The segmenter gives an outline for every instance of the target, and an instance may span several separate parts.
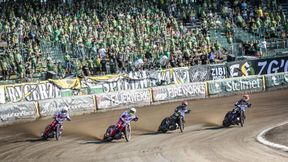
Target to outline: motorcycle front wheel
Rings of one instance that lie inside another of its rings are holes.
[[[244,116],[243,112],[241,112],[240,117],[240,124],[242,128],[244,125]]]
[[[169,125],[170,121],[169,123],[169,118],[167,117],[164,119],[163,119],[159,127],[158,131],[161,131],[162,133],[166,133],[168,130]]]
[[[60,138],[60,126],[61,128],[60,124],[58,124],[56,125],[55,136],[56,140],[59,140]]]
[[[125,139],[128,143],[131,139],[131,128],[129,124],[128,123],[125,127],[125,132],[124,133]]]
[[[183,118],[180,118],[179,120],[179,124],[180,132],[183,133],[184,129],[184,122]]]

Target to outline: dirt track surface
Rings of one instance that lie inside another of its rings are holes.
[[[141,108],[138,109],[139,121],[132,124],[132,141],[128,143],[123,140],[115,141],[111,143],[103,143],[100,141],[107,127],[112,124],[116,123],[118,116],[123,110],[112,111],[108,112],[76,117],[70,122],[64,124],[65,129],[62,137],[60,141],[51,140],[45,142],[38,139],[45,126],[49,123],[49,120],[44,120],[1,128],[0,129],[0,161],[6,162],[13,161],[93,161],[119,161],[128,162],[155,161],[159,162],[166,161],[177,161],[181,162],[186,161],[205,162],[211,161],[216,162],[221,161],[234,162],[253,162],[257,161],[266,162],[272,162],[288,161],[288,154],[280,151],[274,150],[261,144],[256,141],[256,137],[262,130],[287,120],[288,112],[288,90],[281,90],[251,95],[252,108],[246,111],[247,118],[243,128],[236,126],[229,128],[221,128],[222,120],[226,112],[232,108],[233,102],[237,100],[240,96],[232,96],[226,97],[192,101],[189,102],[192,111],[186,118],[186,126],[183,134],[178,130],[164,134],[159,134],[155,133],[162,119],[171,114],[178,103],[173,103]]]
[[[288,147],[288,124],[287,124],[274,128],[266,133],[266,136],[265,136],[268,141],[278,144],[284,145]]]

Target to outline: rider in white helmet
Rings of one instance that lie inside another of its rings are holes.
[[[133,121],[137,121],[138,119],[138,117],[136,115],[136,109],[132,107],[133,108],[130,108],[122,113],[120,117],[120,118],[125,124],[128,123],[130,123],[133,119]]]
[[[132,107],[133,108],[130,108],[122,113],[117,124],[115,125],[117,129],[117,133],[120,138],[123,135],[121,131],[120,132],[121,128],[122,127],[127,124],[131,124],[130,123],[132,120],[137,122],[138,118],[136,115],[136,109]]]
[[[62,123],[66,120],[71,121],[71,119],[68,113],[68,108],[66,107],[64,108],[60,111],[56,112],[54,115],[54,119],[59,123],[62,125]]]

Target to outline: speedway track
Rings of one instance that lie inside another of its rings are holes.
[[[132,124],[132,141],[128,143],[123,140],[117,141],[110,143],[101,143],[99,139],[102,137],[107,127],[116,122],[119,115],[123,110],[119,110],[76,117],[74,117],[72,122],[66,122],[64,125],[65,129],[62,137],[60,141],[51,140],[46,142],[38,140],[40,133],[49,122],[49,120],[44,120],[0,128],[0,161],[6,162],[15,161],[94,161],[121,161],[125,162],[130,161],[182,161],[193,161],[197,162],[214,161],[225,161],[230,162],[239,161],[256,162],[254,161],[269,162],[288,161],[288,154],[265,146],[256,141],[256,135],[264,129],[287,120],[288,112],[288,90],[281,90],[255,94],[251,95],[252,109],[248,109],[246,115],[247,117],[243,129],[238,126],[230,128],[221,128],[222,120],[226,112],[232,108],[233,102],[239,99],[240,95],[226,97],[192,101],[189,102],[192,111],[186,118],[186,126],[183,134],[178,130],[165,134],[159,134],[155,133],[162,119],[171,114],[178,103],[165,104],[138,109],[139,121]]]

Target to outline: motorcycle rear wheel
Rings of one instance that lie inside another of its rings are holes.
[[[41,137],[41,139],[46,140],[49,138],[49,134],[51,130],[51,126],[49,124],[45,129]]]
[[[111,135],[113,130],[113,126],[111,126],[107,128],[106,133],[105,133],[103,138],[103,142],[111,142],[113,140],[113,136],[112,138]]]
[[[163,119],[159,127],[158,131],[162,131],[160,132],[165,133],[168,131],[169,123],[169,118],[164,118],[166,119]]]
[[[231,124],[230,120],[229,122],[229,116],[230,118],[231,111],[227,112],[224,118],[222,125],[225,127],[229,127]]]

